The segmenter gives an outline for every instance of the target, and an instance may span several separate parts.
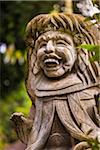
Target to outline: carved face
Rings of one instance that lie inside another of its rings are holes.
[[[63,75],[67,72],[71,71],[71,69],[75,61],[76,57],[75,49],[73,44],[72,37],[71,39],[70,35],[62,33],[55,31],[50,31],[43,34],[37,39],[35,44],[35,48],[37,52],[37,66],[43,70],[45,75],[48,77],[59,77]]]

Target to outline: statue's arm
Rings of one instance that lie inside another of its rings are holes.
[[[27,144],[29,134],[32,128],[34,120],[35,112],[35,108],[34,103],[31,107],[29,116],[28,116],[26,119],[22,113],[18,113],[18,112],[13,113],[10,119],[12,120],[15,128],[15,130],[19,139],[24,143]]]

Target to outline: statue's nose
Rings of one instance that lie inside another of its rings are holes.
[[[46,51],[46,53],[51,53],[55,51],[54,44],[53,46],[53,41],[51,40],[49,40],[47,44]]]

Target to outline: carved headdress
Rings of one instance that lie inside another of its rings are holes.
[[[92,30],[91,29],[91,23],[89,22],[84,21],[85,18],[78,14],[71,14],[61,13],[57,13],[55,14],[45,14],[37,16],[30,21],[27,26],[26,32],[27,36],[27,42],[29,46],[34,47],[34,43],[37,38],[42,34],[45,32],[52,30],[53,31],[60,31],[66,33],[66,32],[72,35],[74,39],[73,39],[76,45],[82,44],[84,40],[86,43],[87,44],[97,44],[97,40],[93,34]]]

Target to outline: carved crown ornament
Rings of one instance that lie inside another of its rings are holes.
[[[90,57],[94,55],[94,53],[78,47],[81,44],[91,44],[98,45],[98,40],[96,34],[98,34],[96,30],[91,26],[91,22],[84,22],[84,17],[76,14],[56,13],[58,14],[44,14],[37,16],[30,21],[27,26],[26,31],[26,37],[28,48],[28,69],[27,74],[26,85],[27,91],[32,101],[32,105],[29,117],[25,118],[22,113],[14,113],[10,119],[13,120],[17,134],[20,140],[26,144],[26,150],[84,150],[82,149],[92,150],[91,145],[87,142],[96,139],[100,142],[100,105],[98,100],[99,90],[99,66],[98,62],[91,62]]]

